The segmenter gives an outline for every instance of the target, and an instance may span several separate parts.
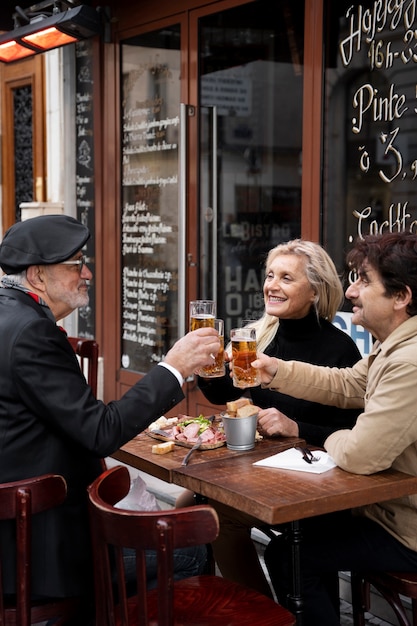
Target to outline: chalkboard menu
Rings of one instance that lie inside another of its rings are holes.
[[[178,159],[180,88],[180,60],[178,28],[173,27],[126,41],[122,46],[122,217],[121,233],[122,271],[122,367],[144,373],[162,359],[178,336]]]
[[[325,213],[326,247],[334,259],[342,265],[346,247],[357,237],[373,234],[406,230],[417,232],[417,153],[416,120],[417,9],[416,2],[391,2],[387,0],[368,0],[361,2],[330,3],[330,37],[334,42],[327,51],[325,84],[326,100],[325,192],[324,197]]]
[[[93,86],[92,63],[92,45],[90,40],[84,40],[76,44],[76,146],[76,196],[77,218],[90,229],[91,236],[84,248],[83,252],[87,259],[87,264],[93,275],[89,290],[89,305],[78,309],[78,337],[95,338],[95,292],[94,277],[95,255],[95,224],[94,215],[95,211],[94,192],[94,153],[93,130]]]

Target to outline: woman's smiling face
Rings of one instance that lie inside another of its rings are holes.
[[[267,313],[282,319],[300,319],[306,316],[309,312],[315,300],[315,293],[308,280],[306,274],[306,257],[293,254],[279,254],[274,258],[266,269],[266,276],[263,289],[264,293],[265,308]]]

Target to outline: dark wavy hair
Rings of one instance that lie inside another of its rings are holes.
[[[368,235],[356,241],[354,247],[347,255],[348,269],[358,271],[366,260],[380,275],[387,296],[392,296],[398,293],[402,293],[409,287],[412,294],[412,300],[407,308],[407,313],[411,316],[417,315],[417,235],[410,232],[397,232],[378,235]]]

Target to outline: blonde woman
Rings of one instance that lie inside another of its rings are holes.
[[[352,366],[362,356],[350,337],[331,323],[343,300],[343,289],[333,261],[321,246],[314,242],[297,239],[278,245],[269,251],[266,261],[263,291],[265,306],[264,316],[256,323],[259,352],[286,360],[298,360],[314,364],[341,367]],[[302,437],[310,444],[322,446],[326,438],[335,430],[352,427],[358,414],[356,410],[340,409],[295,398],[259,387],[249,389],[253,402],[261,408],[258,419],[258,430],[264,436]],[[212,503],[218,511],[220,518],[220,534],[213,546],[214,555],[219,568],[224,577],[246,584],[270,596],[271,591],[259,562],[255,548],[250,536],[251,528],[257,525],[257,520],[216,503]],[[234,387],[228,371],[225,377],[217,379],[199,379],[199,387],[211,403],[224,405],[228,401],[236,399],[242,395],[242,391]]]

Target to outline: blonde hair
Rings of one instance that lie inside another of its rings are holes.
[[[344,298],[343,288],[334,263],[326,251],[317,243],[300,239],[296,239],[278,245],[270,250],[265,263],[266,271],[276,257],[280,255],[294,255],[306,257],[306,277],[315,293],[314,309],[317,316],[332,321]],[[275,335],[279,324],[279,318],[265,313],[261,319],[250,325],[256,328],[257,333],[258,351],[263,352],[270,343]]]

